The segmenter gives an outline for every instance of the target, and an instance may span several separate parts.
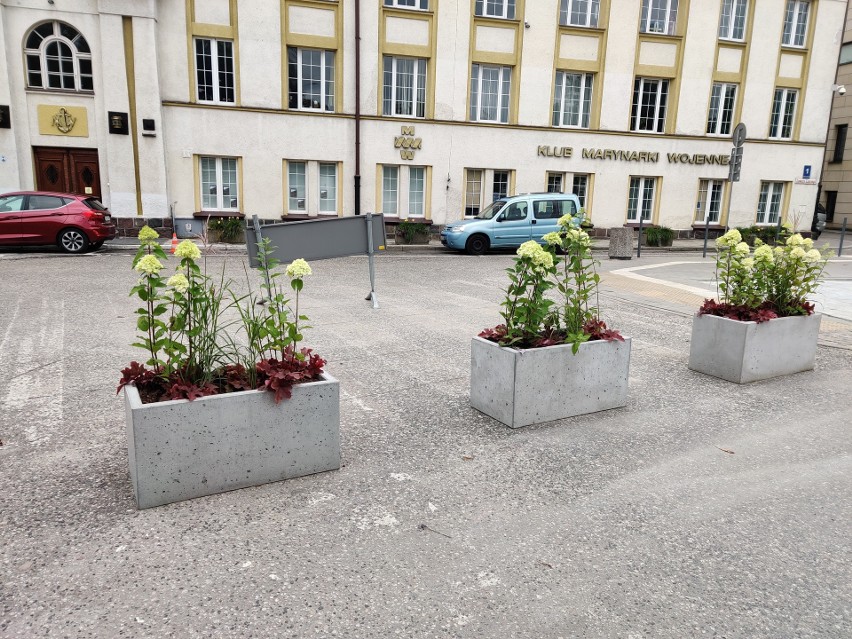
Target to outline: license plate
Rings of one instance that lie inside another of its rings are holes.
[[[104,221],[108,223],[109,222],[111,221],[111,215],[104,215]]]

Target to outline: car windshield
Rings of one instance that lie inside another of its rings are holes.
[[[475,217],[476,219],[487,220],[494,218],[502,209],[505,206],[506,202],[502,200],[498,200],[493,202],[484,209],[477,215]]]
[[[98,199],[94,198],[88,198],[84,200],[84,204],[89,208],[93,210],[102,211],[106,211],[108,210]]]

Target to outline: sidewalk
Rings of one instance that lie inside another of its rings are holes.
[[[642,254],[695,253],[703,253],[704,239],[676,239],[671,247],[651,247],[643,245],[641,249]],[[427,253],[453,251],[442,245],[439,240],[433,239],[427,244],[397,245],[393,238],[389,236],[385,249],[386,253]],[[123,237],[105,242],[104,249],[112,251],[136,251],[140,245],[136,237]],[[220,254],[245,253],[245,244],[233,244],[215,243],[207,246],[206,252],[213,255]],[[826,246],[837,252],[840,242],[840,231],[824,231],[816,242],[819,248]],[[593,252],[606,253],[609,248],[609,238],[594,238]],[[844,257],[852,258],[852,233],[847,233],[844,242]],[[707,254],[716,254],[715,240],[711,239],[707,242]],[[162,240],[161,245],[166,252],[170,251],[171,240]],[[634,242],[634,258],[636,255],[636,246]]]

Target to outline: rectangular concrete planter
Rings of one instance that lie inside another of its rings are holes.
[[[291,399],[275,404],[272,393],[254,390],[211,396],[192,401],[180,400],[143,404],[135,386],[124,387],[129,462],[131,479],[138,508],[144,509],[169,503],[336,469],[340,467],[339,410],[339,382],[326,373],[321,381],[294,385]]]
[[[479,337],[472,339],[471,356],[471,382],[470,399],[472,407],[512,428],[516,428],[625,406],[627,402],[631,340],[607,342],[597,341],[581,344],[579,352],[575,355],[570,344],[523,350],[503,347]]]
[[[810,316],[803,316],[779,318],[760,323],[739,321],[710,315],[696,315],[693,320],[689,365],[690,369],[737,383],[747,383],[812,370],[814,366],[821,315],[815,314]]]

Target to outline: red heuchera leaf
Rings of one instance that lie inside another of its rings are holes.
[[[498,343],[506,337],[507,333],[507,326],[502,324],[492,328],[484,329],[478,336],[487,340]]]
[[[258,389],[273,391],[276,404],[291,397],[293,384],[315,380],[319,378],[326,362],[320,357],[312,353],[311,349],[303,348],[298,355],[291,348],[286,351],[282,360],[272,359],[263,360],[256,364],[258,376]]]
[[[802,309],[805,311],[807,315],[812,315],[815,311],[815,305],[806,301],[804,301],[801,305]]]
[[[225,386],[228,391],[249,390],[251,389],[247,372],[244,366],[237,364],[227,366],[222,369],[222,373],[225,382]]]
[[[739,321],[753,321],[759,323],[765,322],[778,317],[777,313],[772,307],[770,303],[764,304],[756,308],[746,306],[720,302],[707,298],[698,311],[698,315],[711,315]],[[803,307],[809,314],[813,312],[813,306],[805,302]]]
[[[589,341],[595,341],[599,340],[608,341],[625,341],[622,335],[616,330],[612,329],[608,329],[604,321],[598,318],[587,320],[583,327],[583,332],[589,336]]]
[[[149,387],[156,381],[156,376],[154,372],[145,368],[143,364],[133,361],[129,366],[121,371],[122,377],[117,388],[116,395],[120,392],[125,385],[132,384],[141,390]]]
[[[210,382],[206,382],[199,386],[193,383],[179,380],[167,387],[163,394],[162,401],[182,399],[186,399],[190,401],[206,396],[218,394],[219,390],[216,385]]]

